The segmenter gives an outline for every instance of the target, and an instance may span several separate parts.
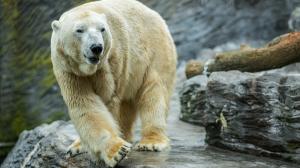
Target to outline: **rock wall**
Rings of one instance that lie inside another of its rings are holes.
[[[292,13],[288,23],[289,23],[289,26],[290,30],[295,31],[300,31],[300,6],[298,6]]]
[[[0,23],[1,27],[0,36],[0,75],[0,130],[0,142],[16,142],[19,133],[25,129],[29,129],[44,122],[50,122],[59,118],[61,119],[66,118],[66,109],[61,96],[53,74],[50,56],[50,44],[51,28],[50,24],[53,19],[57,19],[64,11],[78,4],[83,3],[83,1],[77,1],[67,0],[63,1],[29,0],[4,0],[0,2]],[[3,155],[3,145],[0,145],[0,159]]]
[[[259,40],[268,41],[275,37],[288,31],[288,21],[290,14],[297,4],[300,4],[300,2],[296,0],[283,0],[279,1],[269,0],[171,0],[140,0],[161,14],[166,19],[175,41],[180,58],[184,60],[199,57],[199,50],[203,48],[212,48],[230,41],[245,42],[255,40],[255,41]]]
[[[210,145],[232,150],[262,156],[268,156],[283,159],[300,163],[300,78],[299,74],[300,64],[298,63],[284,68],[263,73],[244,73],[236,71],[222,72],[214,72],[208,79],[204,76],[197,76],[185,82],[181,95],[181,106],[182,112],[181,119],[185,121],[206,127],[206,142]]]

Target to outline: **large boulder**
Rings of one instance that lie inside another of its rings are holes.
[[[243,73],[238,71],[218,72],[214,72],[207,78],[204,76],[197,76],[186,81],[181,92],[181,119],[188,122],[197,124],[205,127],[206,131],[206,142],[210,145],[251,154],[258,155],[268,156],[290,160],[300,163],[300,79],[299,70],[300,64],[295,64],[278,70],[274,70],[263,73]]]
[[[74,168],[87,167],[96,168],[97,166],[102,167],[106,166],[102,163],[97,163],[92,161],[87,153],[83,153],[76,157],[70,157],[67,153],[68,146],[78,137],[73,125],[71,123],[63,121],[58,121],[49,125],[45,124],[38,127],[32,130],[28,131],[24,131],[20,136],[19,140],[15,146],[1,166],[1,168],[8,168],[31,167],[49,167],[53,168],[70,167]]]

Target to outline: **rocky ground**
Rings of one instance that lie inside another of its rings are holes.
[[[135,151],[131,152],[127,159],[122,161],[118,167],[127,168],[153,167],[170,168],[172,167],[177,168],[235,168],[246,167],[265,168],[270,167],[279,168],[297,167],[297,165],[277,160],[237,153],[228,151],[213,147],[208,147],[205,143],[205,128],[186,123],[179,120],[179,102],[178,95],[175,94],[171,103],[171,110],[169,119],[168,132],[171,139],[172,149],[168,151],[158,153],[146,152],[139,152]],[[21,134],[18,142],[1,166],[1,168],[49,167],[53,168],[60,167],[106,167],[102,164],[97,164],[91,161],[87,154],[82,154],[69,158],[66,153],[68,145],[78,136],[73,126],[70,122],[61,121],[57,121],[49,125],[42,125],[30,131],[25,131]],[[138,139],[139,128],[136,132],[136,138]]]

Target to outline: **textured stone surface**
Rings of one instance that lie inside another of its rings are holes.
[[[297,7],[292,13],[288,23],[289,23],[289,26],[290,30],[295,31],[300,31],[300,7]]]
[[[33,130],[29,131],[24,131],[20,136],[20,138],[15,147],[8,156],[4,162],[1,167],[6,168],[37,167],[50,167],[54,168],[65,167],[72,167],[76,168],[85,167],[97,167],[96,163],[92,162],[86,154],[83,154],[78,157],[69,158],[67,154],[67,148],[74,140],[78,136],[73,126],[69,123],[62,121],[52,123],[51,125],[43,125],[38,127]]]
[[[199,55],[199,49],[204,48],[211,48],[232,41],[245,42],[253,40],[259,40],[268,41],[275,37],[288,31],[288,25],[287,23],[291,12],[300,1],[294,0],[283,0],[279,1],[269,0],[171,0],[140,0],[157,11],[166,19],[176,44],[179,55],[184,60],[195,58]]]
[[[50,44],[51,28],[50,24],[53,19],[57,19],[65,10],[79,3],[71,0],[60,1],[32,0],[4,0],[0,2],[0,22],[1,26],[0,37],[0,43],[1,47],[0,52],[0,106],[0,142],[15,142],[19,133],[25,129],[30,129],[42,123],[58,119],[66,118],[66,109],[58,88],[52,71],[52,67],[50,57]],[[0,159],[2,151],[0,147]]]
[[[143,167],[152,168],[197,168],[201,167],[206,168],[238,168],[242,167],[249,168],[292,168],[297,167],[297,165],[275,160],[236,153],[216,148],[206,146],[204,142],[205,132],[203,128],[185,123],[178,120],[178,109],[177,97],[172,101],[172,113],[169,119],[169,128],[168,132],[171,139],[172,149],[164,152],[140,152],[134,151],[129,154],[127,159],[123,160],[118,167],[127,168],[139,168]],[[89,155],[85,153],[80,154],[71,158],[66,155],[67,148],[77,136],[75,129],[69,122],[59,121],[48,125],[43,125],[30,131],[24,131],[21,135],[19,140],[15,147],[1,166],[1,168],[11,168],[38,167],[42,168],[46,167],[57,168],[62,167],[71,168],[88,167],[93,168],[105,167],[103,163],[96,163],[89,159]],[[136,132],[140,132],[138,129]]]
[[[182,111],[181,118],[182,120],[200,125],[206,127],[206,142],[210,145],[216,146],[232,150],[258,155],[269,156],[288,160],[300,163],[300,77],[299,73],[300,63],[284,67],[284,68],[263,73],[242,73],[237,71],[221,72],[212,73],[208,79],[203,76],[198,76],[185,82],[181,95],[181,107]]]

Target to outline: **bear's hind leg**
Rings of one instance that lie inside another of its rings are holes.
[[[137,110],[140,114],[142,125],[142,137],[139,143],[135,147],[136,150],[143,151],[161,151],[169,147],[169,140],[165,133],[166,125],[167,110],[168,100],[168,94],[167,90],[163,84],[162,81],[156,71],[149,71],[146,77],[142,87],[139,92],[139,95],[137,99],[138,103],[137,106]]]

